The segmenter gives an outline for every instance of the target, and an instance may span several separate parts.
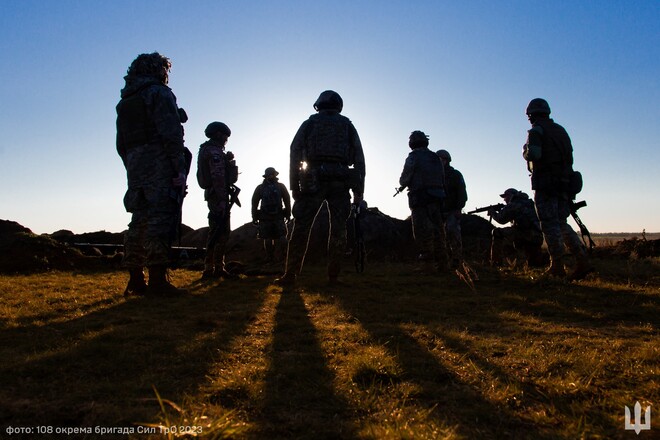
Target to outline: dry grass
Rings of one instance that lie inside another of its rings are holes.
[[[408,266],[372,265],[364,274],[346,273],[344,287],[326,287],[322,268],[307,268],[298,289],[285,291],[270,284],[271,278],[253,277],[207,284],[196,282],[199,273],[179,269],[174,275],[175,282],[193,290],[190,297],[162,300],[121,297],[126,275],[119,272],[80,273],[58,272],[34,275],[0,276],[0,438],[5,436],[7,426],[105,427],[189,427],[186,437],[263,439],[322,438],[372,439],[627,438],[632,434],[623,429],[624,406],[640,401],[643,406],[660,403],[660,334],[660,260],[652,259],[595,261],[600,274],[578,283],[538,280],[539,272],[511,268],[502,272],[476,266],[479,279],[473,291],[454,275],[437,277],[412,275]],[[116,438],[178,438],[180,433],[165,429],[158,435],[135,434]],[[640,435],[650,438],[658,428]]]

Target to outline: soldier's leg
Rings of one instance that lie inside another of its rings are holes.
[[[167,268],[170,261],[169,256],[171,244],[172,234],[175,229],[176,215],[178,208],[177,201],[170,196],[169,189],[154,188],[144,192],[148,203],[148,214],[146,238],[147,265],[149,269],[149,281],[147,293],[154,296],[166,296],[186,294],[188,290],[175,288],[167,278]]]
[[[414,240],[419,252],[419,266],[414,270],[424,273],[433,273],[436,269],[434,263],[435,258],[434,251],[433,235],[434,227],[429,213],[428,206],[424,205],[411,208],[411,215],[413,234]]]
[[[215,250],[220,234],[220,223],[210,212],[208,217],[209,223],[209,228],[206,243],[206,250],[204,264],[204,271],[202,275],[203,278],[211,278],[214,272],[215,256]]]
[[[436,268],[440,273],[448,269],[448,263],[447,242],[445,230],[445,219],[442,212],[442,206],[440,202],[436,203],[430,203],[428,209],[432,224],[433,242],[433,249],[434,259],[436,263]]]
[[[304,259],[309,235],[315,217],[323,201],[318,195],[304,195],[295,202],[292,211],[294,219],[294,224],[290,240],[288,244],[285,274],[290,274],[294,277],[300,273]]]
[[[343,189],[343,181],[340,187],[333,191],[332,189],[327,198],[329,215],[328,261],[328,277],[331,282],[336,281],[341,269],[341,259],[346,249],[347,243],[347,232],[346,225],[350,212],[350,194],[347,190]]]
[[[136,209],[132,215],[132,219],[124,238],[124,256],[122,260],[122,266],[128,269],[129,273],[129,280],[126,288],[124,292],[124,296],[139,295],[143,295],[146,291],[147,287],[144,275],[144,268],[146,261],[146,252],[144,246],[144,239],[146,232],[147,221],[146,211]]]
[[[445,227],[447,243],[447,246],[451,253],[452,264],[460,263],[463,259],[462,252],[462,243],[460,219],[460,211],[453,211],[445,213]]]
[[[551,261],[547,274],[555,276],[561,276],[566,275],[563,266],[563,257],[565,249],[560,225],[559,212],[558,197],[542,191],[536,191],[535,196],[535,201],[536,209],[541,225],[542,230],[548,249]]]

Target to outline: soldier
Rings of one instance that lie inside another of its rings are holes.
[[[289,221],[291,214],[291,207],[290,196],[284,184],[280,183],[277,177],[279,173],[272,167],[267,167],[264,173],[264,181],[255,188],[252,199],[252,209],[251,211],[253,223],[258,226],[258,236],[263,240],[267,263],[273,263],[275,260],[275,250],[276,242],[287,236],[287,227],[285,221]]]
[[[488,215],[497,222],[501,224],[512,223],[512,227],[494,228],[492,232],[491,249],[491,265],[496,266],[501,265],[505,248],[511,248],[524,252],[529,266],[536,267],[542,265],[542,252],[543,236],[534,204],[527,194],[510,187],[501,196],[505,202],[505,206],[498,210],[489,210]]]
[[[458,267],[463,260],[462,249],[461,222],[461,212],[467,201],[466,185],[463,177],[461,173],[450,165],[452,159],[450,153],[446,150],[442,149],[435,152],[442,161],[444,171],[446,196],[443,207],[443,217],[445,220],[445,230],[448,250],[451,251],[452,267]]]
[[[323,203],[327,203],[329,215],[328,265],[328,279],[331,284],[337,283],[340,270],[340,260],[345,250],[347,237],[346,222],[350,214],[350,190],[352,189],[355,203],[359,203],[363,196],[365,173],[365,162],[361,143],[357,131],[349,119],[340,114],[343,108],[343,101],[339,94],[331,90],[326,90],[320,94],[314,105],[317,114],[312,115],[301,125],[292,142],[290,150],[290,185],[294,201],[293,211],[294,225],[288,247],[286,269],[284,275],[274,281],[281,285],[293,285],[302,268],[309,234],[316,215]]]
[[[573,272],[569,275],[569,280],[583,279],[591,270],[586,251],[576,233],[567,223],[567,219],[570,214],[570,204],[575,195],[570,193],[570,177],[573,171],[573,147],[569,136],[564,128],[549,118],[551,111],[546,99],[534,98],[527,107],[526,113],[532,127],[528,132],[528,137],[523,149],[523,156],[531,173],[531,180],[536,208],[551,260],[550,268],[546,271],[546,275],[562,277],[566,275],[563,263],[564,245],[566,245],[576,258],[576,265]]]
[[[184,111],[178,108],[175,96],[167,85],[171,62],[167,57],[156,52],[148,54],[140,54],[131,64],[124,79],[126,83],[121,92],[121,99],[117,106],[117,133],[116,146],[127,172],[128,188],[124,198],[125,209],[133,214],[125,238],[123,264],[129,271],[130,277],[124,295],[137,295],[170,296],[188,293],[185,289],[178,289],[167,281],[167,270],[172,240],[178,228],[182,200],[185,195],[187,176],[189,172],[191,156],[184,144],[182,123],[186,122],[187,118]],[[149,282],[147,287],[143,270],[146,265],[149,271]]]
[[[238,179],[238,169],[235,162],[233,153],[229,151],[225,152],[225,146],[231,133],[229,127],[221,122],[211,122],[205,130],[205,135],[210,139],[199,146],[197,176],[198,183],[204,190],[204,197],[207,202],[209,212],[208,216],[209,226],[204,267],[201,279],[219,278],[234,279],[238,276],[225,271],[225,249],[231,231],[230,218],[230,211],[233,204],[236,200],[232,196],[232,192],[237,190],[233,185]]]
[[[420,252],[419,257],[421,265],[419,271],[424,273],[443,272],[447,269],[447,256],[445,240],[444,222],[442,217],[443,201],[445,197],[444,184],[444,170],[442,162],[438,155],[428,149],[429,140],[427,135],[421,131],[413,131],[409,138],[409,146],[411,150],[407,158],[399,181],[400,185],[399,192],[407,187],[414,239]]]

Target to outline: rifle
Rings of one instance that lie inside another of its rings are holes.
[[[351,217],[353,218],[353,222],[355,235],[355,246],[354,250],[355,254],[355,262],[356,272],[360,273],[364,272],[364,267],[366,251],[360,221],[366,209],[366,202],[362,201],[358,204],[351,204]]]
[[[575,202],[571,201],[570,206],[570,213],[573,218],[579,227],[580,228],[581,236],[583,243],[588,247],[590,251],[595,247],[595,243],[593,241],[589,231],[580,218],[576,212],[581,208],[587,206],[587,202],[585,201]],[[585,236],[587,237],[588,241],[588,246],[586,241]]]
[[[397,187],[399,188],[395,188],[395,192],[396,191],[394,195],[392,196],[395,197],[402,192],[406,188],[404,187]]]
[[[489,216],[489,221],[492,222],[492,212],[497,211],[498,211],[504,207],[505,205],[501,203],[497,203],[499,204],[495,204],[484,207],[478,208],[472,211],[466,213],[469,214],[474,214],[484,212],[488,212]]]
[[[239,199],[238,200],[238,196],[241,190],[240,188],[234,185],[230,185],[228,189],[229,201],[229,210],[235,204],[239,207],[241,207],[241,203]]]

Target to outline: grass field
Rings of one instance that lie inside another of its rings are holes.
[[[598,273],[578,283],[539,279],[540,272],[513,268],[500,271],[477,266],[474,289],[454,275],[414,276],[409,265],[369,264],[364,274],[346,273],[343,287],[327,287],[322,268],[306,268],[298,288],[285,291],[270,284],[272,276],[200,284],[198,271],[176,270],[173,281],[192,290],[191,296],[164,300],[121,297],[127,277],[123,272],[50,272],[37,275],[0,275],[0,438],[48,438],[40,433],[84,431],[64,438],[99,438],[99,429],[108,429],[103,438],[187,438],[303,439],[489,439],[660,438],[656,409],[660,399],[660,259],[595,260]],[[654,426],[638,435],[624,429],[624,407],[637,403],[654,406]],[[8,436],[8,428],[21,428],[28,434]]]

